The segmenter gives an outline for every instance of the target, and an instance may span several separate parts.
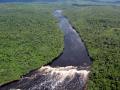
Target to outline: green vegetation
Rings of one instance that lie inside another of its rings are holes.
[[[59,55],[63,48],[63,35],[58,28],[56,24],[57,21],[55,19],[52,14],[53,10],[55,9],[56,5],[50,5],[46,4],[42,5],[38,4],[0,4],[0,84],[6,83],[6,82],[18,79],[20,78],[20,76],[34,69],[46,64],[52,60],[54,58]],[[56,7],[62,8],[65,12],[64,11],[65,14],[70,20],[73,25],[80,34],[86,45],[88,49],[90,55],[93,61],[93,65],[91,66],[91,70],[90,79],[88,85],[88,90],[119,90],[120,88],[120,76],[119,72],[120,68],[120,7],[114,6],[90,6],[84,5],[80,6],[69,6],[67,7],[63,5],[59,5]]]
[[[80,34],[86,45],[88,49],[89,53],[93,60],[93,64],[91,68],[91,73],[89,82],[88,86],[88,90],[120,90],[120,7],[114,6],[81,6],[83,7],[79,7],[67,8],[65,10],[65,15],[68,16],[68,17],[73,25],[77,30]]]
[[[56,21],[52,14],[52,6],[46,5],[41,5],[35,4],[37,5],[31,4],[0,4],[0,84],[1,84],[14,80],[19,79],[21,75],[23,75],[31,70],[35,69],[44,65],[51,61],[54,58],[60,54],[60,53],[63,49],[63,35],[58,28],[57,24],[56,26]]]

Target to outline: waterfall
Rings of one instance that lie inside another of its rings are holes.
[[[44,66],[42,67],[35,72],[35,73],[30,75],[30,76],[22,78],[19,82],[18,84],[17,82],[17,87],[15,89],[19,89],[19,88],[23,90],[25,89],[30,90],[83,90],[84,87],[86,83],[88,75],[90,71],[88,70],[80,70],[79,68],[72,66],[60,67],[56,67]],[[11,88],[13,89],[15,88]]]

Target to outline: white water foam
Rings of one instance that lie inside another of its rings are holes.
[[[81,89],[86,83],[88,75],[90,71],[84,70],[77,70],[77,67],[70,66],[64,67],[58,67],[54,68],[49,66],[43,66],[45,67],[41,67],[38,71],[38,73],[33,76],[32,76],[28,79],[32,79],[41,76],[39,75],[45,76],[44,80],[43,78],[42,81],[38,82],[40,84],[36,84],[32,87],[28,89],[31,90],[37,90],[35,89],[40,90],[72,90],[76,87],[75,86],[76,84],[78,88],[78,84],[79,85]],[[71,86],[71,89],[66,88],[68,87],[70,88]],[[69,85],[70,83],[74,83],[70,85]],[[74,89],[76,90],[77,90],[79,89]],[[74,85],[74,88],[73,87]]]

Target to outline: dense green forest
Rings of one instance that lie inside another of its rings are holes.
[[[15,80],[20,78],[20,76],[25,74],[31,70],[35,69],[42,66],[46,64],[61,53],[63,49],[63,35],[60,31],[56,23],[57,22],[55,18],[53,16],[51,12],[52,12],[52,7],[47,5],[42,5],[22,4],[0,4],[0,84],[2,84],[10,81]]]
[[[120,90],[120,7],[114,6],[80,6],[78,7],[74,7],[64,8],[65,10],[65,14],[70,20],[73,25],[80,34],[88,49],[88,50],[93,62],[93,64],[91,67],[91,72],[88,85],[88,90]]]
[[[92,59],[93,63],[91,67],[91,73],[89,79],[88,86],[88,90],[120,90],[120,73],[119,75],[120,67],[120,7],[118,6],[92,6],[82,5],[76,6],[53,5],[43,4],[45,5],[35,4],[0,4],[0,84],[6,83],[6,82],[18,79],[20,78],[20,76],[34,69],[46,64],[52,60],[54,58],[60,54],[60,53],[63,49],[63,34],[59,29],[57,24],[55,23],[59,22],[53,17],[52,13],[56,8],[60,8],[64,10],[64,13],[68,18],[77,31],[81,36],[88,50],[89,54]]]

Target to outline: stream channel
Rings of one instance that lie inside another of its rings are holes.
[[[72,26],[67,18],[63,15],[63,11],[61,10],[55,10],[53,14],[58,20],[60,29],[64,32],[64,49],[61,55],[59,56],[49,64],[44,66],[25,75],[19,80],[17,80],[1,86],[0,89],[1,90],[22,90],[82,90],[86,89],[86,85],[88,78],[89,72],[89,67],[90,67],[92,63],[85,46],[79,35]]]

